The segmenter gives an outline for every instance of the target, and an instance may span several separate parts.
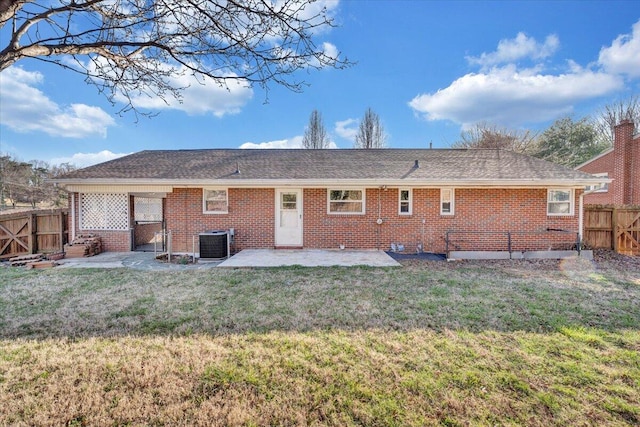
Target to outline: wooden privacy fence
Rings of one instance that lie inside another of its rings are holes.
[[[612,249],[622,254],[640,256],[640,206],[586,205],[584,215],[584,241],[590,248],[605,248]]]
[[[37,253],[47,253],[63,251],[64,245],[68,240],[68,209],[57,209],[55,210],[41,210],[0,215],[0,258],[6,258]]]

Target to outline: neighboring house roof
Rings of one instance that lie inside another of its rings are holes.
[[[609,154],[614,152],[614,148],[612,147],[599,154],[579,165],[575,167],[574,168],[574,169],[579,170],[585,166]]]
[[[499,187],[511,186],[526,187],[557,185],[578,187],[603,181],[588,174],[549,162],[509,151],[490,149],[333,149],[316,150],[294,149],[199,149],[195,150],[158,150],[144,151],[68,173],[54,180],[63,185],[134,184],[157,185],[216,185],[239,186],[305,185],[309,186],[352,185],[490,186]]]

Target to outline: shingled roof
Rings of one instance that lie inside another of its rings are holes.
[[[241,149],[200,149],[196,150],[155,150],[143,151],[110,161],[71,172],[54,180],[61,184],[162,184],[235,185],[240,186],[260,184],[317,185],[336,183],[366,185],[370,183],[394,185],[524,185],[555,185],[578,186],[591,184],[602,180],[591,175],[549,162],[509,151],[485,149],[380,149],[376,150],[342,149],[309,150],[297,149],[249,150]]]

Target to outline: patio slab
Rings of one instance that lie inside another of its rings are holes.
[[[124,267],[141,270],[152,270],[156,271],[171,270],[175,271],[186,270],[198,270],[212,268],[220,264],[220,261],[201,261],[195,264],[190,264],[184,265],[161,262],[155,259],[153,252],[104,252],[91,257],[75,258],[67,258],[57,261],[60,265],[55,268],[120,268]]]
[[[199,259],[197,263],[184,265],[161,262],[154,259],[154,254],[149,252],[104,252],[92,257],[74,258],[65,258],[57,262],[61,264],[56,268],[120,268],[124,267],[142,270],[172,271],[191,270],[199,270],[217,267],[267,267],[290,266],[298,265],[307,267],[326,266],[353,266],[394,267],[400,266],[400,264],[382,251],[370,250],[318,250],[308,249],[298,250],[246,249],[225,260],[211,260]]]
[[[294,266],[298,265],[306,267],[331,266],[361,266],[384,267],[397,267],[401,265],[381,250],[341,250],[303,249],[299,250],[279,249],[245,249],[219,264],[219,267],[267,267]]]

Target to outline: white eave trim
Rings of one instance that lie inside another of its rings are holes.
[[[301,180],[285,179],[275,179],[271,180],[254,179],[192,180],[152,180],[108,179],[56,180],[57,183],[70,192],[80,192],[88,190],[97,191],[101,188],[108,189],[119,188],[128,192],[142,191],[147,192],[170,192],[175,188],[227,187],[232,188],[271,188],[280,187],[325,188],[339,186],[344,186],[374,188],[384,185],[388,187],[419,188],[437,188],[444,187],[467,188],[541,188],[556,187],[579,188],[598,183],[609,183],[613,181],[609,178],[597,177],[583,179],[567,180],[536,179],[506,180],[419,180],[385,179],[305,179]]]

